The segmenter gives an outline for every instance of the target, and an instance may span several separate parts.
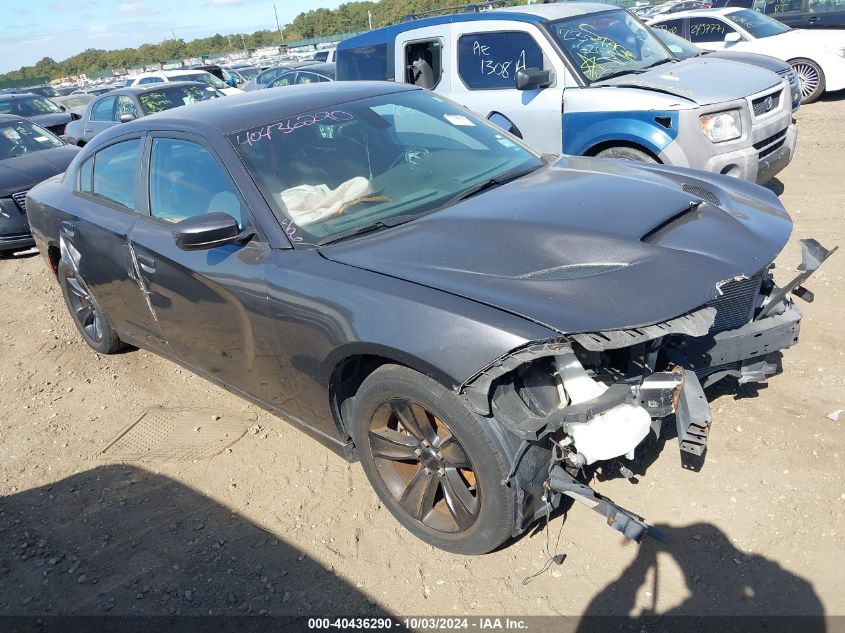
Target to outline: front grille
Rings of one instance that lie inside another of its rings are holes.
[[[26,199],[27,191],[22,191],[24,192],[20,192],[12,194],[12,197],[22,212],[26,212]]]
[[[759,150],[759,158],[763,158],[778,150],[785,142],[786,128],[779,132],[765,139],[754,144],[755,149]]]
[[[783,90],[780,90],[775,93],[756,98],[752,102],[752,108],[755,117],[760,117],[778,108]]]
[[[684,182],[682,185],[682,189],[685,193],[689,193],[696,196],[709,203],[718,206],[721,201],[715,193],[709,189],[699,185]]]
[[[710,332],[714,333],[722,331],[736,329],[748,323],[752,319],[756,300],[761,284],[762,278],[759,274],[752,277],[728,281],[720,287],[721,295],[712,301],[708,305],[715,308],[717,312],[715,320]]]

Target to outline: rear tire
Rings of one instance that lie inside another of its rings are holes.
[[[97,352],[105,354],[113,354],[121,349],[122,343],[107,316],[99,306],[84,281],[74,273],[70,267],[61,260],[58,266],[58,280],[67,307],[73,321],[86,343]]]
[[[483,554],[499,546],[513,534],[516,500],[512,489],[500,483],[509,474],[505,456],[490,432],[469,410],[455,394],[433,380],[408,368],[394,365],[384,365],[373,372],[361,385],[351,411],[349,427],[365,473],[380,499],[397,520],[413,534],[428,544],[457,554]]]
[[[595,155],[598,158],[608,158],[628,160],[655,164],[657,161],[650,155],[640,150],[625,146],[613,146],[605,149]]]
[[[819,65],[813,61],[805,58],[797,58],[789,61],[789,63],[798,76],[801,93],[801,103],[802,105],[811,103],[819,99],[825,91],[826,87],[826,82],[824,73]]]

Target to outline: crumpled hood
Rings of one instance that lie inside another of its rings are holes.
[[[717,296],[717,283],[741,275],[753,275],[768,265],[782,249],[791,232],[791,220],[772,192],[743,181],[693,170],[584,158],[563,158],[554,165],[407,224],[321,248],[321,253],[328,259],[445,291],[514,313],[564,333],[628,328],[661,322],[696,309]],[[690,212],[691,201],[701,204]]]
[[[26,154],[0,161],[0,197],[7,197],[12,194],[27,190],[46,179],[65,171],[67,167],[81,149],[77,147],[68,145]]]
[[[739,99],[775,86],[781,81],[779,77],[764,70],[750,65],[738,65],[727,60],[713,59],[707,56],[661,65],[640,74],[629,74],[593,84],[593,86],[615,86],[657,90],[687,99],[703,106]]]

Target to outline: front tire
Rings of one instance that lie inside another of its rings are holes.
[[[84,281],[64,262],[60,261],[58,267],[58,280],[67,307],[73,321],[86,343],[97,352],[105,354],[113,354],[120,350],[122,343],[107,316],[99,306]]]
[[[802,105],[811,103],[819,99],[825,91],[826,87],[826,82],[824,73],[819,65],[813,61],[805,58],[797,58],[789,61],[789,62],[799,79],[801,94],[801,103]]]
[[[440,549],[459,554],[481,554],[493,550],[513,534],[516,502],[512,489],[500,483],[509,474],[505,456],[490,432],[469,410],[456,395],[433,380],[405,367],[385,364],[373,372],[361,385],[351,411],[350,429],[365,473],[380,499],[397,520],[418,538]]]

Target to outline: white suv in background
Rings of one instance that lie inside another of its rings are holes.
[[[172,70],[147,72],[132,76],[127,78],[126,87],[136,86],[162,82],[175,81],[191,81],[204,83],[214,88],[227,95],[239,94],[244,91],[238,88],[231,87],[210,73],[205,71],[187,69],[185,70]]]

